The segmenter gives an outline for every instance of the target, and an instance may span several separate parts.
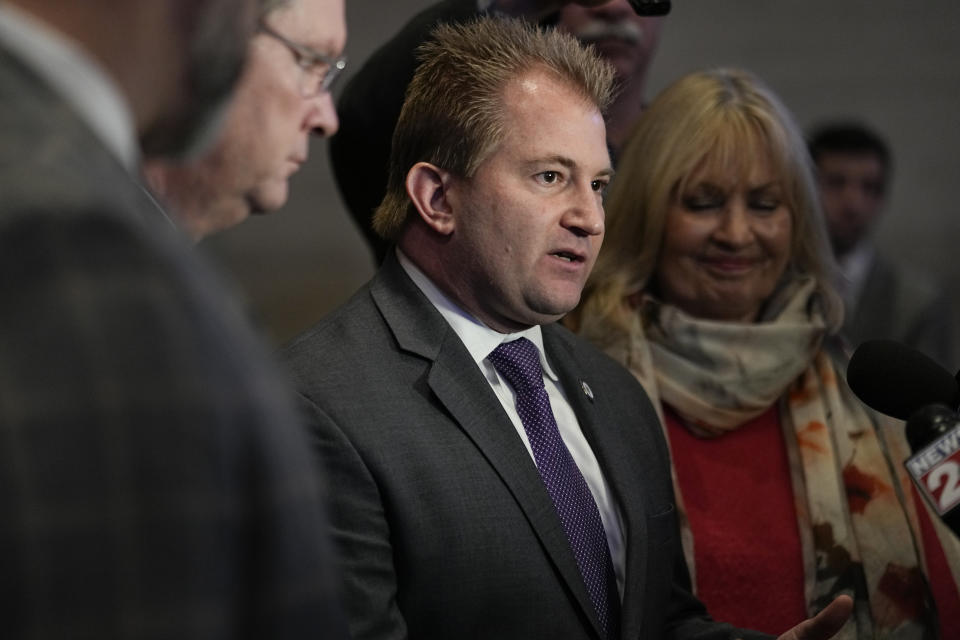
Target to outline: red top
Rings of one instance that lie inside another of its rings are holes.
[[[671,408],[664,404],[664,412],[680,489],[693,534],[696,569],[697,594],[714,618],[740,626],[774,634],[782,633],[807,617],[804,593],[804,566],[788,460],[776,406],[732,432],[716,438],[698,438],[682,426]]]
[[[928,577],[937,607],[940,626],[940,637],[945,639],[952,638],[960,638],[960,595],[954,582],[944,554],[928,514],[921,504],[923,500],[914,486],[913,488],[920,525],[928,572]]]
[[[671,407],[663,405],[678,480],[693,534],[698,595],[715,619],[778,635],[806,617],[802,554],[785,445],[776,406],[736,430],[717,438],[698,438],[683,427]],[[941,638],[960,638],[960,596],[929,518],[914,487],[929,579],[937,606]]]

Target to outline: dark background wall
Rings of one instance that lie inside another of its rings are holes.
[[[649,98],[682,73],[711,66],[741,66],[756,72],[777,91],[805,129],[826,117],[858,116],[886,134],[894,151],[896,167],[889,209],[878,233],[881,246],[948,281],[960,292],[960,271],[955,246],[960,238],[960,175],[960,4],[954,0],[674,0],[672,14],[666,19],[660,50],[652,70]],[[373,259],[340,201],[330,173],[325,141],[314,141],[309,162],[293,180],[291,201],[282,212],[253,220],[204,242],[204,247],[235,280],[275,343],[285,341],[342,302],[373,273]],[[415,11],[432,3],[428,0],[347,0],[349,67],[354,70]]]

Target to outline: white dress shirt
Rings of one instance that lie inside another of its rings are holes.
[[[845,306],[846,313],[851,317],[855,315],[860,298],[875,257],[875,248],[868,240],[860,243],[845,255],[840,257],[837,262],[840,274],[840,280],[837,284]]]
[[[102,142],[133,175],[136,171],[139,155],[132,113],[123,95],[110,77],[82,47],[26,12],[6,4],[0,3],[0,43],[19,57],[71,106],[78,115]]]
[[[621,596],[623,592],[625,568],[625,550],[623,541],[622,518],[593,452],[581,429],[575,414],[545,354],[541,329],[538,325],[517,333],[504,334],[491,329],[450,300],[403,252],[396,249],[400,264],[412,280],[455,331],[489,383],[535,463],[533,452],[516,407],[514,391],[507,381],[503,379],[487,357],[499,344],[525,337],[535,345],[539,353],[544,376],[544,382],[561,437],[584,478],[597,505],[605,532]]]

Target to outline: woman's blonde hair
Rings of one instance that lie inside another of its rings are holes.
[[[687,181],[696,169],[748,172],[758,157],[754,152],[765,151],[775,175],[781,176],[784,199],[792,215],[791,261],[787,269],[788,275],[805,274],[815,276],[828,326],[835,331],[842,319],[841,303],[831,283],[834,268],[807,147],[795,121],[773,92],[750,72],[734,69],[719,69],[689,73],[662,92],[644,112],[620,155],[616,175],[606,202],[606,231],[604,244],[579,306],[567,322],[576,329],[585,316],[613,331],[625,331],[632,312],[624,300],[647,286],[656,268],[662,246],[666,215],[674,198],[683,192]]]

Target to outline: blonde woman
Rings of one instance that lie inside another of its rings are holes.
[[[937,530],[900,472],[901,433],[879,424],[851,394],[844,383],[845,361],[834,337],[842,320],[841,304],[830,284],[832,266],[805,144],[792,119],[775,95],[753,75],[736,69],[691,73],[668,88],[649,106],[624,149],[607,202],[606,240],[581,304],[568,322],[633,371],[660,411],[671,450],[686,553],[699,594],[714,617],[769,632],[819,609],[842,592],[855,597],[855,612],[840,638],[924,638],[941,630],[945,637],[960,637],[956,580],[960,570],[949,533]]]

